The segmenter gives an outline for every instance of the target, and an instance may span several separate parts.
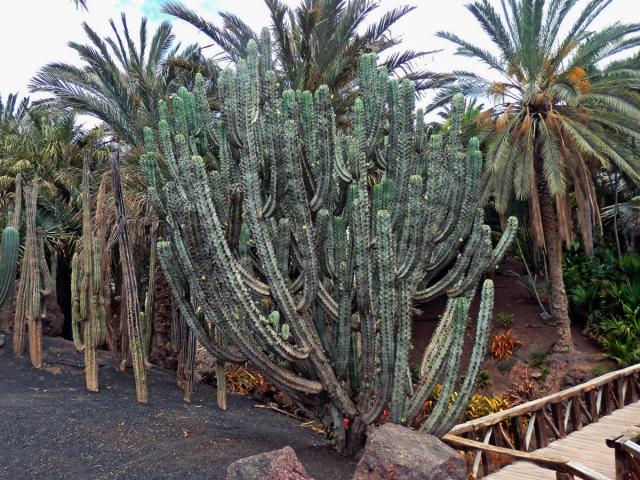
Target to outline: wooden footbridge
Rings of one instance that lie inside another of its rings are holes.
[[[596,480],[640,480],[640,364],[607,374],[575,387],[487,416],[458,425],[443,438],[452,447],[465,452],[471,479],[485,478],[493,480],[569,480],[573,479]]]

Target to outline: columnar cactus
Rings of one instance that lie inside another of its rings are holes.
[[[122,181],[120,171],[120,161],[119,152],[112,156],[112,187],[114,195],[116,210],[116,220],[118,235],[120,262],[122,270],[122,278],[123,300],[126,310],[126,318],[129,344],[136,385],[136,398],[139,403],[147,403],[147,382],[142,341],[143,341],[140,323],[140,311],[134,261],[129,239],[127,220],[122,187]]]
[[[0,307],[4,304],[7,299],[13,292],[14,283],[16,275],[16,270],[20,247],[19,235],[22,195],[22,187],[21,176],[19,173],[16,178],[16,191],[14,203],[15,209],[7,227],[3,231],[0,246]]]
[[[25,332],[28,328],[29,336],[29,349],[31,362],[35,368],[41,368],[43,364],[42,351],[42,322],[46,317],[46,298],[51,292],[52,281],[44,253],[44,243],[41,235],[37,229],[36,222],[37,203],[39,187],[37,181],[33,181],[30,188],[25,186],[24,191],[26,211],[26,234],[24,254],[22,262],[21,275],[16,305],[13,343],[14,353],[19,356],[23,353]]]
[[[22,193],[21,175],[19,173],[16,178],[15,210],[8,223],[7,227],[3,230],[0,245],[0,330],[8,330],[8,325],[5,324],[5,313],[3,307],[7,301],[14,293],[14,286],[18,261],[20,244],[19,233],[21,209]]]
[[[478,205],[482,157],[477,139],[472,139],[465,151],[461,143],[462,95],[453,99],[451,126],[447,135],[428,135],[420,111],[414,112],[415,92],[411,83],[389,80],[386,70],[377,68],[375,55],[361,56],[359,94],[352,113],[352,127],[345,134],[337,134],[329,89],[321,86],[315,93],[286,90],[281,96],[269,56],[250,41],[247,58],[219,76],[222,116],[211,117],[201,76],[197,77],[193,93],[182,88],[169,105],[161,102],[158,128],[159,154],[152,129],[146,129],[147,153],[141,158],[153,204],[167,235],[158,245],[158,257],[181,310],[198,341],[221,361],[238,362],[248,360],[297,402],[315,408],[321,405],[335,446],[348,453],[360,447],[367,427],[389,408],[392,422],[410,423],[439,382],[445,399],[464,376],[454,403],[440,402],[422,428],[441,436],[457,421],[471,393],[485,352],[493,301],[493,285],[489,279],[482,285],[475,343],[467,371],[460,369],[469,306],[484,272],[497,264],[515,234],[516,221],[512,218],[495,249]],[[424,352],[420,379],[413,385],[409,371],[413,306],[442,295],[449,298],[438,328]],[[274,306],[269,319],[260,306],[266,296]],[[215,342],[218,331],[226,342]],[[189,292],[189,301],[179,292]]]
[[[106,334],[104,301],[102,293],[101,242],[94,234],[92,216],[90,156],[86,151],[83,161],[83,170],[82,193],[83,205],[82,216],[83,220],[82,249],[80,253],[75,253],[72,259],[72,277],[71,282],[72,304],[72,331],[74,343],[77,350],[84,352],[85,370],[85,381],[87,390],[95,392],[99,391],[99,381],[96,354],[97,347],[104,343]]]

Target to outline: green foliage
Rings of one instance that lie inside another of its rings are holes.
[[[459,379],[470,302],[486,269],[494,268],[515,235],[517,222],[512,218],[495,249],[478,203],[482,157],[476,138],[464,149],[460,136],[463,96],[454,97],[452,127],[447,136],[428,136],[420,115],[414,113],[415,92],[410,82],[390,81],[386,70],[377,68],[374,54],[360,57],[360,94],[353,105],[353,127],[338,137],[328,87],[320,87],[315,93],[286,90],[280,94],[269,54],[251,41],[246,59],[221,74],[218,85],[223,101],[221,117],[211,118],[201,76],[192,92],[182,87],[169,106],[161,102],[158,138],[162,155],[157,154],[154,131],[146,128],[147,152],[141,160],[155,211],[162,222],[165,238],[158,243],[158,257],[182,313],[200,343],[222,362],[251,362],[271,381],[302,403],[323,408],[323,418],[331,424],[330,439],[341,450],[359,449],[366,428],[388,408],[393,422],[408,423],[414,419],[440,379],[445,397],[449,397]],[[436,405],[421,428],[440,436],[460,418],[470,397],[486,350],[493,296],[492,281],[483,282],[475,345],[455,403]],[[423,355],[418,383],[411,385],[409,359],[413,305],[445,294],[449,297],[442,319]],[[279,321],[267,320],[262,305],[272,305]],[[222,345],[212,333],[214,326],[226,341]],[[198,319],[196,311],[203,311],[205,320]]]
[[[564,261],[565,281],[574,316],[583,316],[587,321],[588,330],[591,336],[601,343],[608,357],[621,366],[626,366],[640,361],[640,255],[633,253],[624,254],[619,262],[612,251],[606,250],[596,250],[594,257],[587,257],[575,246],[568,251]]]
[[[540,371],[541,377],[540,377],[543,382],[547,379],[550,373],[550,371],[548,367],[543,367]]]
[[[640,99],[637,95],[637,78],[640,70],[637,62],[611,62],[613,56],[623,52],[628,52],[640,45],[640,40],[635,34],[639,27],[637,23],[608,25],[592,33],[591,26],[610,2],[606,0],[594,0],[583,6],[573,2],[546,1],[532,2],[503,2],[503,9],[496,11],[491,1],[473,1],[466,6],[482,27],[493,45],[489,51],[450,32],[439,32],[438,36],[455,44],[459,55],[472,58],[502,75],[503,79],[495,81],[472,72],[457,72],[458,82],[445,89],[438,99],[443,103],[455,92],[463,92],[475,97],[491,98],[495,101],[486,112],[483,135],[488,141],[486,164],[488,176],[488,192],[499,211],[506,211],[512,197],[537,201],[529,197],[542,176],[552,195],[564,193],[573,185],[580,185],[587,191],[593,191],[592,178],[586,173],[592,167],[586,159],[594,159],[607,169],[612,163],[636,182],[640,180],[639,153],[625,140],[640,129]],[[570,29],[561,28],[573,14],[578,18]],[[590,115],[581,114],[587,108]],[[608,67],[601,68],[609,60]]]
[[[603,366],[596,366],[598,367],[594,367],[591,371],[592,376],[594,377],[598,377],[606,374],[609,373],[609,369]]]
[[[511,370],[515,364],[516,359],[512,357],[508,359],[503,361],[498,361],[497,366],[498,370],[502,372],[507,372]]]
[[[501,326],[506,328],[510,326],[513,320],[513,314],[512,314],[505,312],[500,312],[498,315],[498,322],[499,322]]]
[[[478,379],[476,383],[476,384],[478,388],[483,389],[491,385],[492,383],[489,372],[485,370],[481,370],[478,375]]]
[[[540,367],[544,364],[546,363],[547,359],[551,352],[549,351],[541,351],[539,352],[534,352],[531,356],[531,357],[529,361],[529,365],[533,367]]]
[[[321,85],[327,86],[331,94],[338,128],[350,122],[349,112],[357,95],[359,54],[374,52],[387,58],[382,64],[398,80],[410,79],[418,92],[443,86],[451,82],[451,75],[415,69],[417,61],[434,52],[397,49],[401,42],[395,34],[394,26],[417,7],[404,5],[383,13],[378,11],[380,3],[367,0],[351,0],[338,2],[300,0],[295,7],[280,1],[264,0],[269,13],[270,30],[275,33],[273,40],[268,34],[256,32],[240,18],[228,12],[221,12],[221,26],[205,18],[188,6],[189,2],[168,2],[162,8],[163,12],[191,24],[221,49],[224,60],[236,62],[247,56],[247,41],[254,39],[262,52],[272,47],[276,57],[264,65],[263,71],[273,70],[281,83],[294,90],[315,92]],[[373,16],[379,17],[377,22],[369,22]]]

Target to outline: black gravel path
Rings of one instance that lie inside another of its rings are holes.
[[[71,343],[60,339],[45,338],[47,368],[39,371],[32,368],[27,356],[15,360],[9,336],[4,347],[0,347],[0,479],[83,479],[225,479],[227,466],[237,459],[290,445],[294,449],[309,472],[317,480],[349,479],[356,466],[325,446],[323,438],[300,427],[298,422],[272,411],[255,408],[256,402],[249,398],[230,395],[227,413],[215,406],[215,391],[208,386],[198,385],[191,405],[182,402],[182,394],[169,372],[151,370],[149,381],[149,403],[143,406],[136,404],[132,372],[119,374],[107,357],[102,358],[100,371],[101,393],[90,394],[84,390],[81,355],[75,352]]]

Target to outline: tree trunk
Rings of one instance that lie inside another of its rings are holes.
[[[558,339],[553,347],[555,352],[569,352],[573,347],[571,332],[571,324],[568,312],[568,300],[563,280],[562,263],[562,253],[557,224],[552,198],[543,172],[538,171],[538,190],[540,202],[542,222],[544,233],[549,269],[549,277],[551,300],[551,312],[556,322],[558,333]]]

